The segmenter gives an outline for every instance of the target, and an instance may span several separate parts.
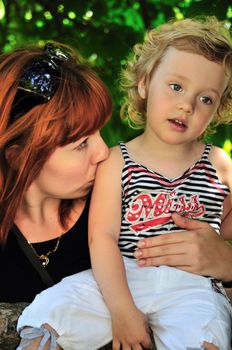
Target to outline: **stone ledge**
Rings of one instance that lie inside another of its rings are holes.
[[[26,303],[0,303],[0,349],[3,350],[15,350],[19,342],[19,338],[17,334],[16,329],[17,320],[22,311],[28,304]]]

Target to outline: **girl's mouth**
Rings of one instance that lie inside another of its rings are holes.
[[[184,123],[185,122],[178,119],[168,119],[168,120],[172,126],[173,128],[174,126],[175,130],[181,131],[185,131],[187,128],[186,124]]]

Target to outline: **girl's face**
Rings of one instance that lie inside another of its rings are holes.
[[[93,134],[82,138],[75,142],[62,147],[57,147],[55,150],[45,163],[39,175],[32,184],[35,191],[45,198],[47,197],[61,199],[70,199],[79,198],[86,195],[90,190],[92,188],[95,177],[96,170],[99,163],[107,158],[109,152],[108,148],[101,137],[99,131],[98,131]]]
[[[208,125],[212,120],[219,106],[222,95],[227,85],[228,81],[223,68],[220,64],[210,61],[201,55],[178,50],[173,47],[169,47],[166,52],[161,62],[152,76],[146,96],[139,94],[143,98],[147,97],[147,122],[145,132],[157,140],[170,144],[182,144],[191,142],[199,137],[205,130]]]

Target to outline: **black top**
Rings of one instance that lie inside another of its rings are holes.
[[[18,241],[16,235],[10,230],[6,245],[0,249],[0,274],[1,278],[0,293],[0,302],[21,302],[19,301],[29,302],[33,300],[36,294],[47,288],[42,281],[40,275],[33,267],[18,245]],[[62,236],[57,251],[49,256],[50,261],[46,268],[54,282],[58,282],[64,277],[90,268],[90,260],[88,246],[88,218],[89,200],[79,219],[73,227]],[[33,246],[39,255],[46,253],[54,248],[57,242],[57,238],[51,240],[39,243],[33,243]]]

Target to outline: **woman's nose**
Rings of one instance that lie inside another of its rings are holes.
[[[94,159],[94,163],[99,163],[104,160],[108,158],[109,154],[109,149],[108,147],[100,135],[99,136],[98,145],[97,143],[95,152],[96,151]]]

